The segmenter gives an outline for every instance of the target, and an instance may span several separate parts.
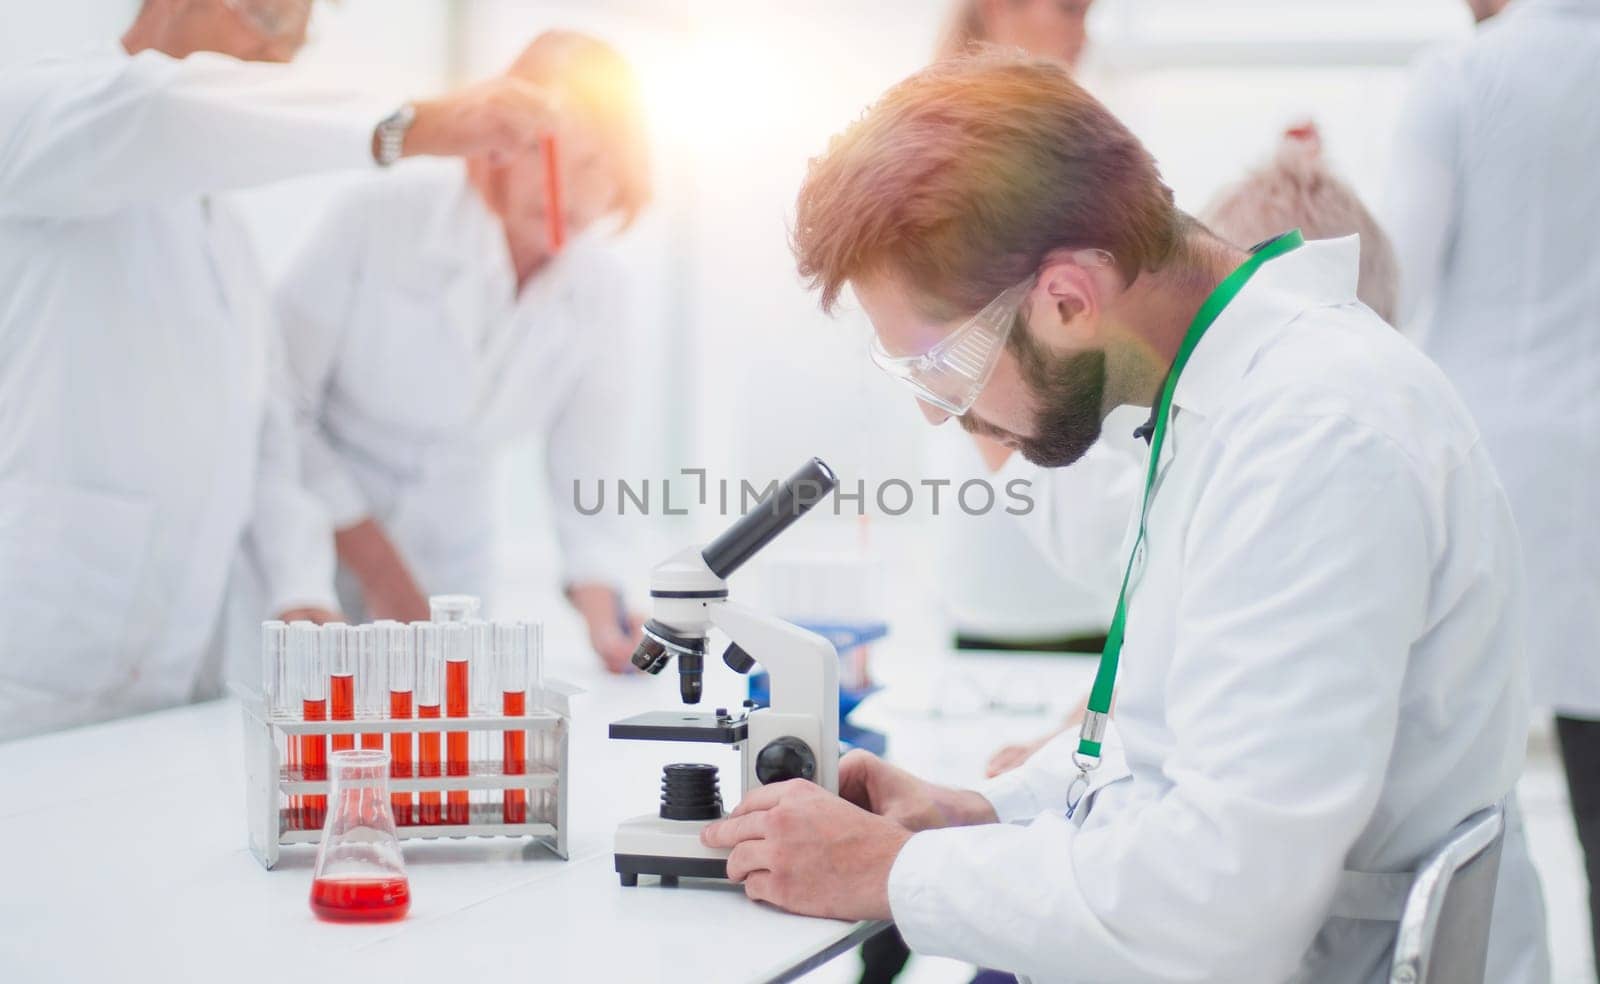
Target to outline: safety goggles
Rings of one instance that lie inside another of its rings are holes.
[[[967,413],[992,375],[1023,305],[1036,281],[1034,276],[1003,292],[964,324],[920,355],[897,356],[887,352],[875,331],[871,343],[871,359],[881,370],[909,386],[920,400],[953,416],[961,416]]]
[[[304,31],[311,15],[312,0],[225,0],[226,4],[259,34],[269,38],[281,38],[298,34]]]

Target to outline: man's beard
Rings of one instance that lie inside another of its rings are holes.
[[[1018,359],[1023,378],[1041,406],[1035,424],[1036,436],[1025,439],[964,415],[960,424],[971,433],[1011,440],[1026,459],[1042,468],[1066,467],[1081,458],[1100,437],[1103,422],[1102,405],[1106,382],[1106,353],[1098,350],[1057,357],[1039,345],[1023,323],[1016,324],[1008,343]]]

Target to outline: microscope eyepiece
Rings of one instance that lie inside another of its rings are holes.
[[[772,493],[704,548],[700,554],[707,567],[719,578],[726,579],[756,553],[832,492],[838,484],[833,471],[818,458],[813,458],[788,478]]]

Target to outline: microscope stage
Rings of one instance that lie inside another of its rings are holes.
[[[609,727],[609,737],[614,739],[657,740],[736,744],[747,737],[747,723],[744,717],[734,718],[725,714],[719,717],[715,713],[675,711],[650,711],[612,723]]]

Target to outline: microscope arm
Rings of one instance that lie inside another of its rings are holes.
[[[816,758],[816,783],[837,793],[838,733],[838,655],[833,645],[821,636],[757,610],[730,601],[710,604],[708,614],[711,621],[768,671],[772,701],[766,710],[750,715],[749,739],[744,749],[746,790],[762,784],[755,771],[758,758],[770,739],[782,735],[803,736]]]

